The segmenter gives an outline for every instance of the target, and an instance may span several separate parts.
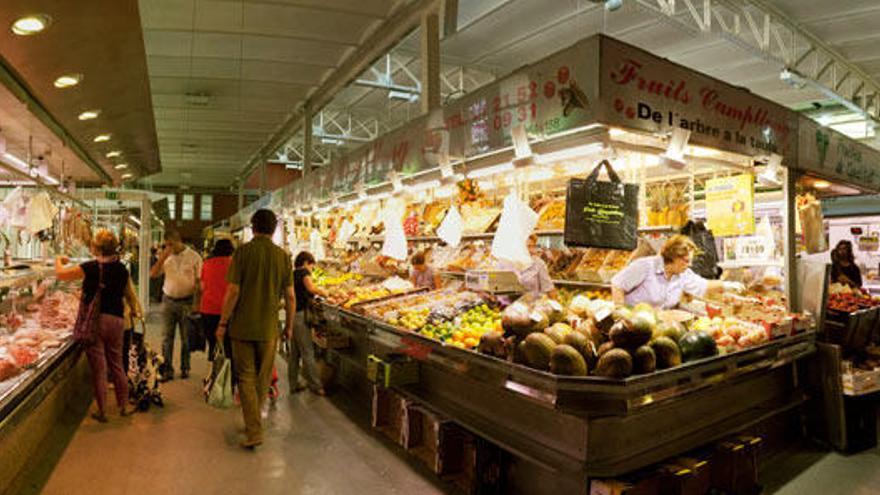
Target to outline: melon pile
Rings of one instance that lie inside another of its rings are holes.
[[[566,308],[547,298],[523,298],[508,306],[502,314],[503,335],[486,336],[480,347],[485,353],[507,358],[535,369],[567,376],[581,376],[592,375],[618,379],[677,366],[684,362],[717,355],[718,350],[713,336],[703,331],[687,331],[682,323],[664,320],[648,305],[638,305],[632,308],[614,308],[609,302],[588,300],[583,296],[576,296]]]

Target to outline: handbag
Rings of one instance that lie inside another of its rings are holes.
[[[86,302],[84,297],[81,297],[77,316],[73,330],[73,340],[83,346],[89,346],[95,342],[99,322],[101,302],[101,293],[104,288],[103,277],[103,265],[98,261],[99,273],[99,283],[94,296],[89,302]]]
[[[230,408],[233,404],[231,361],[226,356],[224,350],[222,340],[217,345],[213,362],[212,363],[212,372],[205,386],[205,392],[206,402],[213,407],[222,408]]]
[[[718,263],[719,259],[714,236],[711,230],[707,229],[703,222],[690,220],[682,228],[680,233],[689,237],[696,245],[699,248],[700,252],[694,255],[691,264],[692,271],[704,278],[711,279],[717,279],[720,274],[718,267]]]
[[[570,179],[567,189],[564,234],[564,243],[569,246],[594,247],[608,249],[620,249],[631,251],[636,248],[638,237],[637,227],[638,217],[638,184],[624,184],[608,161],[603,159],[586,179]],[[599,172],[604,166],[611,181],[598,181]]]

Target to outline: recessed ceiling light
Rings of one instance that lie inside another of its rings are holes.
[[[106,156],[108,158],[113,158],[121,156],[121,151],[115,150],[107,153]]]
[[[51,22],[51,18],[47,15],[43,14],[37,14],[20,18],[13,23],[11,29],[14,34],[24,36],[33,35],[41,32],[47,28]]]
[[[92,140],[97,143],[109,141],[111,137],[110,134],[102,134],[97,136]]]
[[[82,121],[94,119],[98,117],[100,113],[100,110],[90,110],[82,112],[80,115],[79,113],[78,119]]]
[[[120,163],[122,164],[118,164],[113,167],[117,170],[122,170],[128,168],[128,164],[124,163]]]
[[[124,180],[126,180],[131,178],[134,176],[130,173],[124,173],[126,174],[122,174],[121,178]]]
[[[828,182],[823,180],[817,180],[813,182],[813,187],[817,189],[826,189],[830,187],[832,185]]]
[[[54,86],[61,89],[71,87],[76,85],[80,83],[83,78],[82,74],[66,74],[57,78],[54,82]]]

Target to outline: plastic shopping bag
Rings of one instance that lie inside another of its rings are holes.
[[[491,251],[492,255],[501,260],[524,265],[530,263],[531,257],[527,248],[527,239],[533,231],[538,220],[538,214],[532,210],[529,206],[518,198],[512,191],[505,199],[499,225],[493,240]]]
[[[406,260],[407,256],[407,243],[402,221],[405,210],[405,206],[401,200],[394,198],[388,200],[382,214],[385,229],[384,240],[381,254],[390,258],[401,260]]]
[[[223,349],[222,342],[218,342],[217,349],[212,367],[212,372],[205,387],[206,395],[206,400],[209,405],[219,408],[230,408],[233,404],[231,361],[227,358]]]
[[[460,244],[463,230],[463,221],[457,207],[453,205],[448,211],[437,231],[438,237],[448,245],[454,248]]]

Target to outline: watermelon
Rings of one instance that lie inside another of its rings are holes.
[[[686,332],[677,343],[680,349],[683,362],[687,362],[714,356],[718,354],[718,348],[715,340],[708,332],[697,330]]]

